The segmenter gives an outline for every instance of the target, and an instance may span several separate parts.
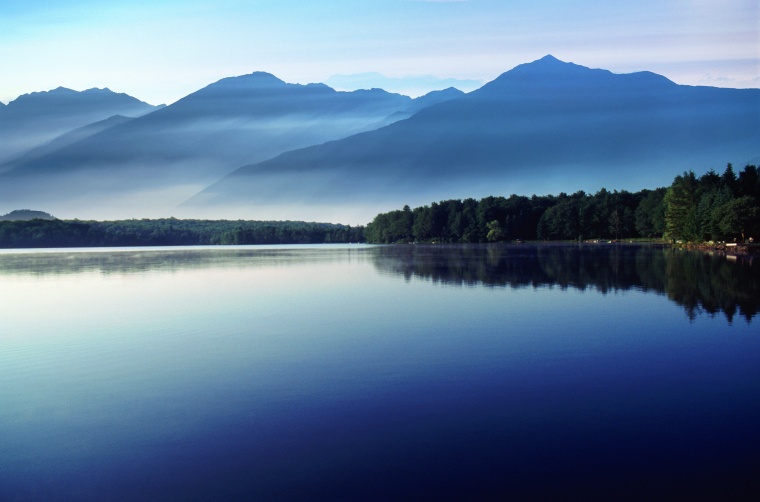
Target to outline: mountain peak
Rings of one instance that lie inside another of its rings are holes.
[[[624,88],[629,92],[660,92],[675,85],[665,77],[649,72],[642,72],[623,74],[616,74],[604,69],[596,69],[560,60],[550,54],[535,61],[519,65],[504,73],[472,94],[476,96],[509,96],[518,91],[523,97],[526,93],[589,92],[622,92]]]
[[[93,87],[82,91],[83,93],[96,94],[118,94],[111,90],[107,87],[101,88]]]
[[[506,73],[520,72],[531,73],[539,73],[543,74],[548,73],[563,72],[589,72],[589,71],[610,73],[605,70],[595,70],[570,62],[563,61],[549,54],[535,61],[519,65]]]
[[[223,78],[182,99],[181,101],[191,96],[199,94],[204,95],[211,93],[215,94],[220,93],[228,94],[229,93],[247,93],[253,90],[266,90],[280,88],[289,85],[272,74],[261,71],[257,71],[249,74]]]
[[[552,64],[559,63],[566,64],[566,63],[558,59],[552,55],[551,54],[547,54],[547,55],[535,61],[534,63],[542,63],[546,64],[547,63]]]
[[[272,81],[283,82],[282,80],[278,78],[274,75],[270,73],[262,71],[255,71],[251,73],[241,77],[246,78],[250,78],[262,80]]]
[[[249,74],[242,75],[237,77],[233,77],[225,78],[217,82],[217,84],[222,83],[228,84],[249,86],[250,85],[266,87],[271,86],[278,86],[285,85],[286,83],[271,73],[260,71],[256,71]]]

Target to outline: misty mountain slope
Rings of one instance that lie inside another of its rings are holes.
[[[118,115],[133,117],[142,116],[159,108],[122,93],[116,93],[108,89],[90,89],[80,92],[60,87],[53,90],[22,95],[0,109],[0,163],[18,156],[28,150],[41,145],[71,130]]]
[[[105,130],[46,154],[15,163],[12,168],[0,176],[0,196],[14,197],[33,202],[54,200],[67,203],[99,194],[104,197],[108,194],[129,198],[131,193],[141,205],[164,204],[174,196],[172,207],[242,164],[261,161],[287,151],[344,137],[372,127],[397,112],[425,105],[406,96],[389,93],[379,89],[339,92],[323,84],[288,84],[268,73],[258,72],[252,74],[222,79],[156,112]],[[433,102],[455,94],[450,93],[429,100]]]
[[[185,207],[238,211],[286,200],[309,203],[360,204],[369,201],[424,203],[443,198],[478,196],[500,193],[551,193],[608,187],[634,190],[670,184],[674,175],[686,169],[701,171],[724,166],[729,161],[740,165],[760,152],[760,91],[680,86],[659,75],[647,72],[620,75],[566,63],[550,56],[516,67],[479,89],[457,99],[430,106],[407,119],[371,132],[288,153],[261,163],[240,168],[191,199]]]
[[[386,123],[382,125],[388,125],[394,122],[408,118],[420,111],[431,106],[458,98],[466,94],[462,90],[451,87],[443,90],[432,91],[420,97],[413,99],[411,103],[403,110],[395,113],[386,119]]]
[[[115,115],[106,119],[74,129],[65,133],[42,145],[28,151],[20,156],[0,165],[0,173],[30,162],[35,159],[48,155],[60,149],[83,140],[91,136],[99,133],[109,128],[129,122],[132,118],[119,115]]]
[[[361,130],[354,131],[357,134],[364,132],[376,130],[404,119],[408,118],[422,110],[431,106],[444,102],[459,98],[465,94],[464,92],[454,88],[448,88],[442,90],[432,91],[427,94],[418,97],[411,100],[404,109],[395,112],[374,123],[368,125]]]

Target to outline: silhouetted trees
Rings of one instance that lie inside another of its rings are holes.
[[[396,211],[380,214],[365,228],[368,242],[386,243],[407,242],[475,243],[520,240],[569,240],[603,238],[609,239],[638,237],[636,212],[640,202],[650,191],[633,194],[626,192],[609,192],[603,189],[594,195],[588,195],[581,191],[571,195],[562,193],[557,196],[535,196],[486,197],[478,201],[473,199],[443,201],[404,212]],[[648,201],[651,208],[647,211],[642,210],[638,220],[649,229],[660,228],[662,216],[657,210],[664,188]],[[411,214],[411,226],[408,218]]]
[[[640,236],[651,238],[660,237],[664,235],[665,231],[665,203],[664,199],[667,189],[665,188],[659,188],[653,191],[643,190],[641,200],[638,205],[634,214],[634,223],[636,230]]]
[[[173,245],[335,243],[348,242],[400,243],[415,242],[472,243],[523,240],[568,240],[658,238],[696,242],[714,240],[736,241],[760,237],[760,173],[755,165],[748,165],[737,175],[729,163],[722,176],[712,170],[698,178],[691,170],[676,177],[670,187],[636,192],[600,190],[592,195],[579,191],[571,195],[565,194],[527,197],[515,195],[508,197],[492,196],[481,199],[447,200],[412,209],[408,205],[399,210],[378,214],[366,228],[323,223],[159,219],[155,220],[87,221],[34,220],[28,221],[0,221],[0,247],[137,246]]]
[[[660,238],[688,241],[745,239],[754,234],[759,235],[758,221],[760,214],[760,174],[755,166],[749,165],[736,176],[730,163],[722,176],[711,170],[699,179],[690,171],[676,177],[670,187],[632,193],[624,190],[611,192],[603,188],[593,195],[580,191],[570,195],[565,194],[529,197],[513,195],[508,198],[491,196],[481,199],[447,200],[412,209],[407,206],[403,209],[379,214],[366,228],[366,241],[378,243],[429,242],[454,243],[476,243],[521,240],[566,240]]]
[[[719,175],[712,170],[698,178],[690,171],[676,177],[673,184],[669,187],[665,196],[665,208],[666,236],[671,239],[695,242],[712,240],[743,241],[753,235],[760,235],[760,182],[757,166],[747,164],[737,177],[732,165],[728,164],[723,174]]]
[[[364,228],[335,224],[286,221],[281,222],[209,220],[183,220],[169,218],[151,220],[147,219],[111,221],[72,221],[35,219],[30,221],[0,221],[0,248],[11,248],[119,246],[160,246],[238,244],[294,244],[362,242]]]

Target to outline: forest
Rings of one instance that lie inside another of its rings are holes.
[[[272,221],[184,220],[168,218],[164,219],[152,219],[105,221],[54,220],[36,219],[25,221],[0,221],[0,248],[81,247],[204,245],[255,244],[299,244],[359,242],[363,240],[363,228],[336,224],[286,221]]]
[[[408,205],[401,209],[379,214],[365,227],[334,224],[281,221],[182,220],[173,218],[108,221],[63,220],[42,218],[27,210],[14,212],[33,219],[25,221],[0,221],[0,248],[268,244],[301,244],[363,242],[376,243],[475,243],[509,241],[565,241],[651,239],[688,242],[720,241],[741,242],[760,237],[760,173],[755,165],[747,165],[737,174],[729,163],[721,175],[712,170],[698,178],[691,170],[676,177],[669,187],[633,192],[601,189],[593,195],[580,191],[572,194],[520,196],[491,196],[481,199],[447,200],[411,209]]]
[[[737,175],[729,163],[722,175],[712,170],[700,177],[690,171],[676,177],[671,186],[637,192],[600,190],[592,195],[581,191],[571,194],[535,196],[486,197],[482,199],[447,200],[412,209],[408,205],[401,209],[379,214],[365,229],[366,241],[372,243],[433,242],[448,243],[473,243],[524,240],[574,240],[665,239],[671,241],[743,241],[760,234],[760,176],[756,166],[748,165]]]

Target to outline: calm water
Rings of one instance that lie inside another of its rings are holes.
[[[630,496],[648,499],[703,497],[754,498],[760,493],[760,262],[651,248],[623,247],[421,247],[324,246],[49,252],[0,254],[0,500],[356,500],[615,497]]]

